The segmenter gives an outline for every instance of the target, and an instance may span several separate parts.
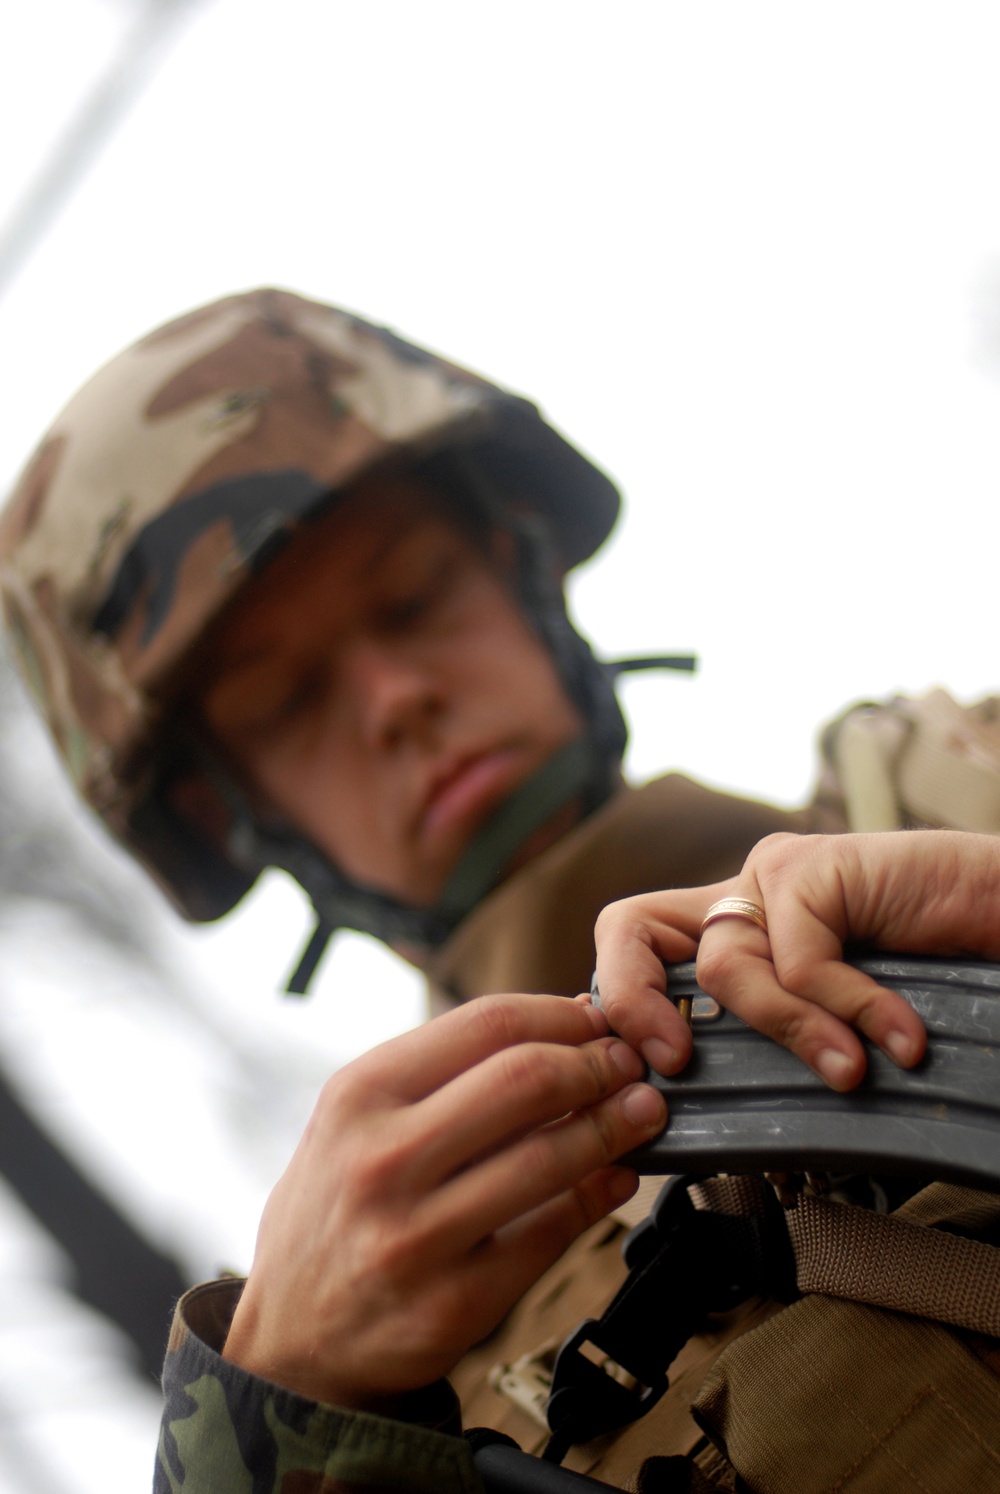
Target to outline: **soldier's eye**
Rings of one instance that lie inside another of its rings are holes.
[[[274,701],[269,714],[272,722],[279,724],[292,720],[311,705],[319,696],[323,682],[322,677],[318,674],[303,675],[300,679],[289,682],[288,688]]]
[[[259,682],[253,691],[248,691],[237,712],[232,713],[229,725],[230,732],[244,739],[267,739],[296,723],[318,697],[323,686],[322,676],[318,673],[306,673],[298,677],[276,679],[272,682]]]
[[[388,594],[377,608],[377,624],[386,631],[404,630],[427,617],[447,602],[458,572],[456,558],[449,554],[437,557],[432,564],[425,566],[419,576],[409,585],[394,595]]]
[[[421,590],[387,603],[380,609],[379,620],[382,627],[389,631],[403,628],[416,621],[432,606],[434,598],[429,591]]]

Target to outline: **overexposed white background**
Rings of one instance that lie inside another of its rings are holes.
[[[989,1],[847,0],[835,8],[796,1],[566,0],[365,0],[188,0],[174,9],[118,117],[0,295],[0,483],[6,487],[60,405],[103,359],[161,320],[231,290],[272,282],[345,305],[539,400],[549,417],[621,482],[627,506],[615,538],[571,584],[576,619],[602,652],[699,651],[697,680],[650,675],[624,683],[634,777],[676,766],[716,784],[793,804],[809,791],[817,726],[851,699],[944,684],[965,699],[995,688],[995,515],[1000,484],[1000,13]],[[36,900],[11,901],[0,917],[0,1046],[35,1106],[123,1204],[198,1274],[249,1261],[257,1212],[326,1071],[421,1014],[419,982],[363,939],[339,939],[306,1006],[276,999],[309,919],[295,890],[276,877],[218,929],[183,930],[111,851],[110,876],[163,961],[157,978],[115,958]],[[123,1492],[148,1478],[157,1411],[154,1393],[128,1376],[117,1341],[59,1290],[59,1261],[9,1199],[0,1224],[0,1491]],[[28,197],[142,19],[140,0],[32,0],[0,18],[0,239],[19,221]],[[40,795],[55,823],[70,813],[38,730],[25,720],[12,746],[17,792]]]

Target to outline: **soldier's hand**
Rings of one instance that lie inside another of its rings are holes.
[[[916,1064],[927,1040],[920,1018],[903,999],[842,962],[844,941],[863,941],[884,950],[1000,958],[1000,842],[995,837],[939,831],[803,837],[775,834],[755,846],[738,877],[711,887],[652,894],[609,906],[598,923],[598,980],[610,1023],[661,1072],[673,1072],[680,1064],[661,1066],[657,1043],[669,1044],[684,1061],[687,1035],[672,1004],[662,1000],[665,981],[660,961],[696,957],[699,985],[742,1019],[792,1050],[835,1090],[853,1089],[866,1071],[859,1031],[904,1068]],[[745,918],[729,917],[710,923],[698,944],[699,926],[712,902],[729,896],[745,898],[764,909],[768,932]]]
[[[525,1290],[585,1228],[630,1196],[637,1184],[634,1172],[611,1165],[621,1154],[660,1131],[667,1117],[661,1096],[638,1080],[644,1065],[625,1043],[608,1036],[607,1021],[587,1000],[533,995],[482,998],[371,1051],[328,1080],[301,1143],[265,1208],[251,1272],[226,1343],[225,1356],[245,1368],[308,1397],[343,1406],[391,1410],[395,1396],[434,1382],[494,1326]]]

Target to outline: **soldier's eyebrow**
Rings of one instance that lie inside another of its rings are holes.
[[[403,516],[387,515],[390,525],[387,532],[379,534],[377,543],[374,549],[366,555],[361,556],[351,573],[351,579],[362,579],[391,558],[393,552],[417,529],[429,519],[428,513],[417,511]]]
[[[209,642],[206,676],[201,688],[211,690],[223,675],[230,676],[268,660],[274,648],[275,636],[270,630],[266,637],[246,638],[244,621],[220,653],[218,642]],[[365,549],[348,571],[346,578],[349,583],[363,582],[391,559],[393,555],[431,516],[418,510],[409,513],[384,515],[385,529],[379,529],[374,547]],[[252,604],[252,580],[236,601]],[[308,528],[302,528],[293,544],[300,542],[308,533]]]

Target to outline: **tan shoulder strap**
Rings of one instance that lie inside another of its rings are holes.
[[[795,1259],[797,1288],[805,1295],[815,1293],[860,1302],[1000,1337],[1000,1249],[976,1239],[968,1239],[945,1228],[982,1231],[1000,1221],[1000,1195],[937,1182],[923,1189],[891,1215],[802,1194],[784,1216]],[[762,1186],[755,1177],[712,1178],[690,1188],[695,1206],[730,1213],[758,1213],[762,1207]]]
[[[803,1198],[785,1216],[795,1256],[797,1285],[802,1293],[819,1293],[886,1308],[1000,1337],[1000,1250],[987,1244],[901,1217],[899,1212],[890,1216],[821,1198]],[[998,1201],[993,1198],[993,1218],[998,1214]]]

